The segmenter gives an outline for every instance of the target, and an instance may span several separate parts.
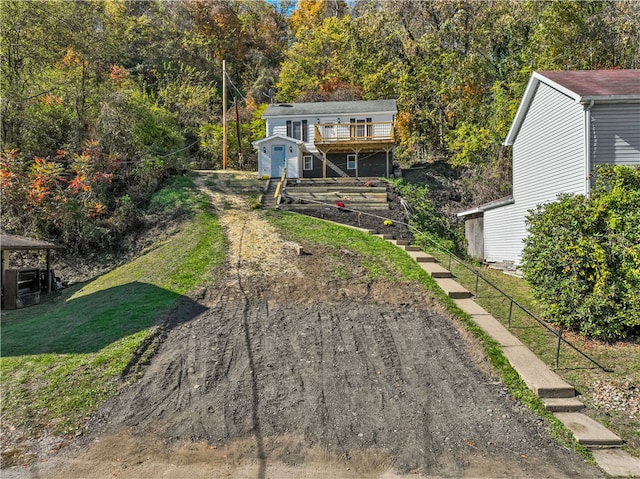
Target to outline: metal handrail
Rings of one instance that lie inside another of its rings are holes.
[[[453,259],[476,276],[475,295],[478,298],[478,283],[481,278],[488,286],[494,289],[510,301],[510,305],[508,321],[508,326],[510,329],[511,325],[513,306],[514,304],[523,312],[557,337],[558,341],[556,350],[555,369],[559,369],[559,363],[560,345],[563,343],[570,347],[586,359],[601,369],[606,372],[613,372],[613,370],[607,368],[591,357],[582,351],[576,346],[562,336],[564,331],[562,327],[556,328],[546,321],[538,317],[514,298],[481,274],[479,270],[468,265],[454,253],[450,251],[426,234],[424,237],[430,241],[437,249],[449,256],[449,264],[448,269],[451,270],[451,260]],[[407,224],[410,229],[416,229]]]

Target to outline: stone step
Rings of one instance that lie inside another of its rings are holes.
[[[405,251],[410,252],[417,252],[421,251],[419,246],[415,245],[405,245]]]
[[[544,404],[546,409],[552,412],[578,412],[584,409],[585,405],[578,398],[572,397],[574,398],[547,398],[543,399]]]
[[[399,246],[407,246],[411,244],[409,240],[404,240],[398,239],[396,243]]]
[[[426,261],[419,261],[421,267],[430,274],[431,277],[436,278],[452,278],[453,276],[451,272],[436,263],[432,261],[428,262]]]
[[[464,288],[452,279],[450,278],[434,278],[440,287],[450,298],[455,299],[461,299],[473,297],[472,296],[471,292]]]
[[[581,413],[573,412],[560,412],[554,414],[573,434],[580,444],[589,447],[596,447],[619,446],[623,444],[622,439],[606,428],[591,418]]]

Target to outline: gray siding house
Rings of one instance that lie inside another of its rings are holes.
[[[504,144],[513,147],[512,196],[459,213],[464,218],[469,255],[489,263],[504,263],[516,267],[521,261],[524,240],[527,235],[525,220],[529,210],[540,204],[556,201],[560,193],[588,194],[592,185],[590,176],[596,166],[601,164],[640,165],[640,70],[595,70],[591,71],[543,71],[533,73]]]
[[[261,118],[266,120],[266,137],[252,143],[258,152],[258,177],[280,177],[285,167],[289,178],[364,177],[390,176],[393,171],[394,125],[397,108],[395,100],[359,101],[270,104]]]

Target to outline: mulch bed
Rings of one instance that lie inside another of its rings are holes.
[[[350,209],[347,205],[340,207],[333,205],[329,205],[322,207],[318,205],[311,205],[307,208],[296,207],[295,211],[302,214],[364,229],[374,230],[379,234],[391,234],[397,239],[413,242],[414,237],[407,225],[408,221],[408,216],[397,194],[391,185],[387,185],[387,193],[388,209],[372,209],[360,210]],[[391,220],[392,225],[385,225],[384,220]],[[282,204],[279,208],[286,209],[286,204]]]

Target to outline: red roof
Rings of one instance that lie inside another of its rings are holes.
[[[630,96],[640,96],[640,69],[623,69],[619,70],[598,70],[576,71],[543,71],[537,72],[542,76],[560,85],[582,97],[607,97]]]

